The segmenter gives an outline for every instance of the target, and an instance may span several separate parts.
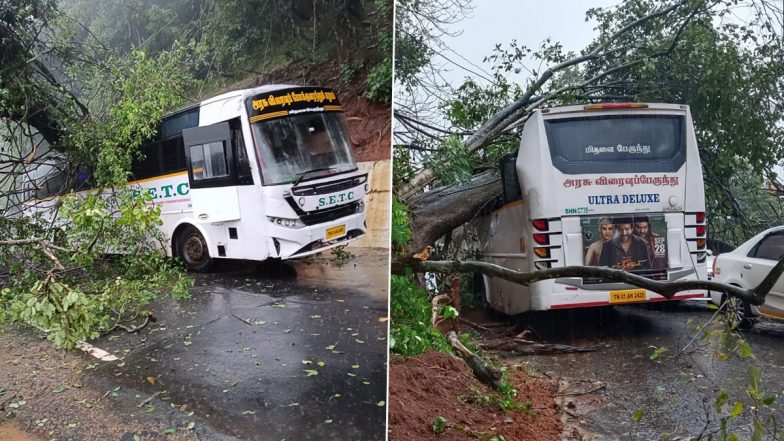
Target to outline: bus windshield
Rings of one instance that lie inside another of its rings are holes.
[[[356,166],[350,148],[350,144],[338,113],[334,112],[323,112],[297,115],[252,124],[254,137],[259,156],[262,178],[265,185],[273,185],[320,178],[328,175],[356,170]]]
[[[600,173],[625,171],[630,172],[675,172],[685,163],[685,134],[683,117],[675,115],[624,115],[608,116],[603,116],[544,120],[546,133],[553,165],[560,171],[567,174]]]

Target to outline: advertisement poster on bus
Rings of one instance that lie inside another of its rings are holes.
[[[625,270],[645,276],[650,276],[666,274],[667,265],[667,227],[664,215],[660,214],[600,216],[585,217],[581,219],[583,242],[584,265],[606,267]],[[593,283],[599,283],[603,280],[594,280]]]

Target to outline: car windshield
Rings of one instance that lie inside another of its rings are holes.
[[[253,123],[253,132],[261,168],[264,185],[273,185],[320,178],[332,174],[356,170],[356,166],[350,149],[350,145],[339,114],[335,112],[323,112],[298,115],[261,122]]]

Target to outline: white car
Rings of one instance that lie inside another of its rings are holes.
[[[716,256],[713,265],[713,279],[729,284],[745,288],[751,288],[757,286],[766,276],[784,254],[784,226],[778,226],[767,230],[755,236],[732,251]],[[764,304],[759,306],[754,306],[735,298],[731,299],[730,306],[738,315],[739,329],[750,329],[754,324],[757,317],[764,316],[784,321],[784,276],[777,281],[774,287],[768,295]],[[720,305],[726,300],[723,293],[711,291],[711,301],[715,304]]]

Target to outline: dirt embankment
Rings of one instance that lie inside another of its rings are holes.
[[[350,80],[341,79],[341,65],[333,61],[316,66],[303,63],[294,63],[284,68],[256,77],[243,87],[255,87],[267,84],[293,84],[327,86],[336,90],[342,103],[357,162],[391,159],[391,105],[375,103],[363,97],[365,89],[366,69],[359,70]]]
[[[506,440],[552,441],[561,439],[562,423],[554,398],[556,386],[553,381],[528,377],[524,372],[512,372],[511,382],[518,392],[517,402],[530,401],[530,411],[502,411],[496,402],[487,403],[487,398],[494,394],[491,390],[473,377],[468,368],[462,360],[443,353],[428,352],[412,358],[393,357],[390,362],[389,387],[389,441],[427,440],[443,440],[488,441],[499,434]],[[443,417],[446,423],[442,434],[436,434],[432,426],[437,417]]]

